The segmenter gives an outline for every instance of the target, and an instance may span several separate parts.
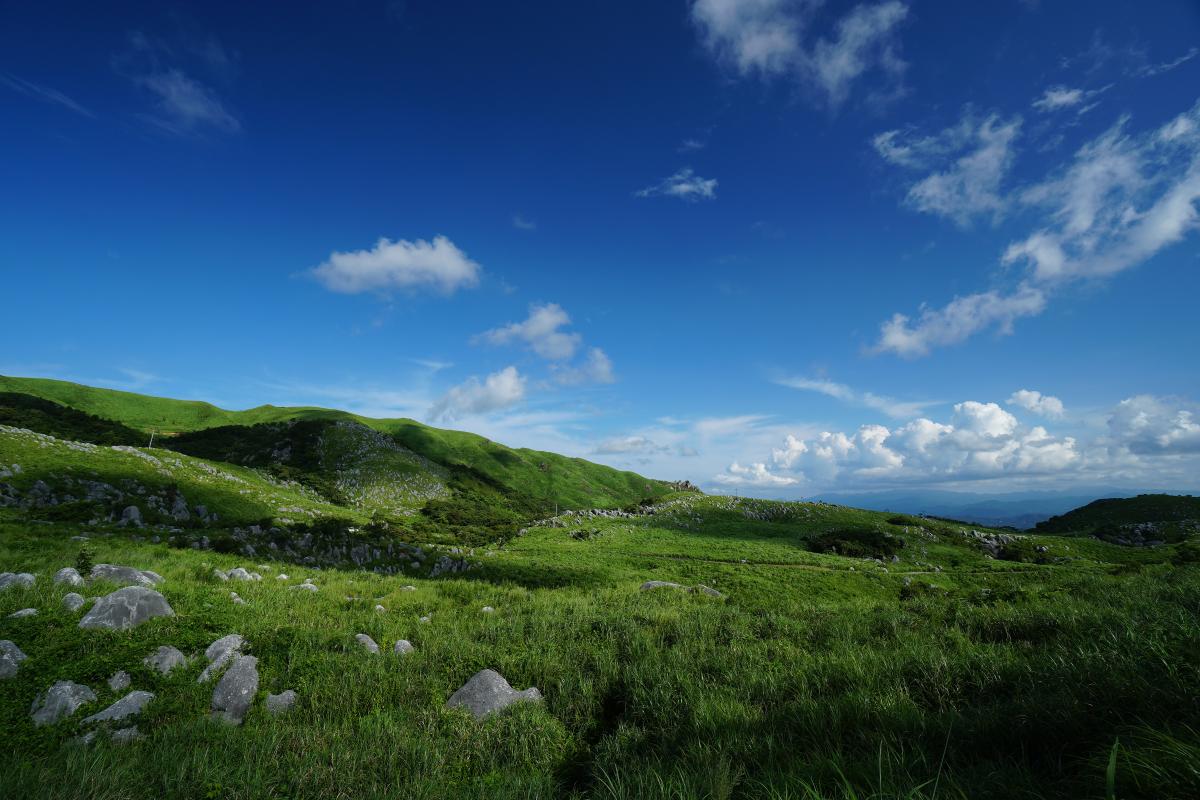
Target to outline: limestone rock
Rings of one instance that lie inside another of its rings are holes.
[[[141,713],[149,702],[154,699],[155,695],[147,691],[133,691],[100,712],[84,719],[83,724],[123,720],[127,718]]]
[[[143,586],[128,586],[97,599],[91,608],[79,623],[79,628],[90,629],[105,629],[122,630],[135,627],[155,617],[174,616],[174,611],[163,596],[158,592]]]
[[[56,572],[53,579],[54,584],[58,584],[65,583],[73,587],[78,587],[84,585],[84,581],[76,569],[72,567],[64,567]]]
[[[90,573],[90,578],[94,580],[107,580],[115,583],[134,584],[151,587],[163,581],[161,576],[131,567],[107,564],[95,564]]]
[[[279,715],[284,713],[291,709],[297,699],[295,691],[291,690],[287,690],[279,694],[268,694],[266,701],[266,710],[273,715]]]
[[[640,588],[641,591],[648,591],[665,588],[685,590],[687,587],[677,583],[657,580],[651,580],[643,583]]]
[[[380,651],[378,644],[369,636],[363,633],[355,634],[356,641],[365,649],[369,652],[377,655]]]
[[[720,598],[725,597],[722,593],[710,587],[700,584],[695,587],[692,591],[695,593],[701,593],[710,596]]]
[[[484,606],[481,610],[482,613],[494,613],[495,609],[490,606]]]
[[[524,701],[537,702],[543,698],[536,686],[522,691],[515,690],[497,671],[486,669],[477,673],[447,701],[447,706],[453,708],[467,708],[478,720],[498,711],[514,703]]]
[[[108,681],[109,688],[115,691],[121,691],[129,687],[131,680],[127,672],[122,670],[115,673]]]
[[[211,704],[214,717],[231,724],[240,724],[248,712],[258,689],[259,679],[257,668],[257,659],[253,656],[239,655],[222,677],[214,690]]]
[[[246,605],[246,601],[242,598],[235,592],[231,592],[230,595],[231,599],[234,604],[242,605]]]
[[[396,655],[403,655],[414,652],[415,648],[408,640],[401,639],[396,642],[393,651]]]
[[[13,619],[23,618],[35,616],[39,613],[36,608],[25,608],[12,613],[8,615],[8,618]]]
[[[85,604],[86,600],[83,596],[74,592],[64,595],[62,602],[64,606],[69,612],[76,612]]]
[[[241,649],[244,643],[243,637],[238,634],[230,634],[215,641],[206,649],[205,656],[209,663],[198,678],[198,682],[204,683],[217,674],[229,663],[235,658],[241,655]]]
[[[224,582],[229,580],[229,575],[225,572],[217,568],[213,568],[213,576],[219,580]]]
[[[291,587],[290,586],[291,590],[296,590],[310,592],[315,592],[319,591],[318,587],[312,584],[308,583],[304,583],[297,585]]]
[[[143,737],[136,726],[132,726],[113,731],[111,735],[111,741],[117,744],[125,744]]]
[[[384,606],[376,604],[374,608],[375,612],[379,613],[383,613],[387,611],[386,610]]]
[[[11,640],[0,640],[0,679],[5,679],[13,677],[18,673],[20,662],[27,660],[27,655],[20,650]]]
[[[32,587],[36,579],[34,575],[30,573],[17,573],[5,572],[0,574],[0,590],[3,590],[16,587]]]
[[[250,572],[241,567],[236,567],[228,572],[228,577],[230,580],[247,581],[262,581],[261,574],[254,572]]]
[[[186,658],[182,652],[172,646],[162,646],[143,660],[143,664],[164,675],[168,674],[175,668],[186,664]]]
[[[93,691],[86,686],[68,681],[58,681],[44,693],[38,696],[31,708],[31,715],[35,725],[40,726],[54,723],[65,717],[73,714],[85,703],[94,702],[97,698]]]

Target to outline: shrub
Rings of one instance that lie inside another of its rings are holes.
[[[75,561],[75,568],[81,576],[86,576],[90,574],[94,564],[94,551],[88,543],[84,541],[81,545]]]
[[[862,528],[864,529],[845,529],[832,531],[819,535],[810,542],[810,548],[816,552],[830,553],[851,557],[889,558],[905,547],[904,539],[882,531]]]

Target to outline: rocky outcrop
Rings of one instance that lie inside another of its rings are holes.
[[[164,616],[174,616],[175,613],[163,595],[151,589],[141,586],[129,586],[97,599],[91,608],[79,623],[79,628],[122,630],[135,627],[151,619]]]
[[[28,658],[12,640],[0,640],[0,679],[6,679],[14,677],[19,671],[21,662]]]
[[[31,709],[31,715],[34,725],[39,726],[53,724],[66,717],[72,715],[84,704],[94,702],[97,698],[93,691],[86,686],[68,681],[58,681],[36,699]]]
[[[230,724],[241,724],[249,710],[258,689],[259,679],[257,668],[257,659],[253,656],[240,654],[224,674],[214,690],[211,705],[214,717]]]
[[[451,708],[465,708],[478,720],[518,702],[540,702],[543,696],[535,686],[523,691],[514,690],[508,682],[495,670],[486,669],[477,673],[449,698],[446,705]]]
[[[126,566],[106,564],[95,564],[90,573],[90,579],[95,580],[107,580],[115,583],[134,584],[152,587],[162,582],[163,578],[155,573]]]
[[[164,675],[168,674],[177,667],[186,665],[186,658],[182,652],[171,646],[162,646],[143,660],[143,664]]]

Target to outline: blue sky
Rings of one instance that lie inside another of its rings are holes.
[[[1195,318],[1200,286],[1200,8],[1193,2],[1132,3],[722,0],[650,3],[478,3],[409,1],[328,4],[10,4],[0,38],[0,263],[5,294],[0,373],[61,378],[242,408],[262,404],[318,404],[475,431],[508,444],[554,450],[718,490],[793,497],[828,491],[923,485],[984,491],[1100,485],[1200,488],[1200,327]]]

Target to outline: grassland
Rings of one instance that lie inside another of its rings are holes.
[[[1197,699],[1200,695],[1200,567],[1171,564],[1174,548],[1125,549],[1086,538],[1032,537],[1028,542],[1048,548],[1044,565],[990,559],[960,526],[816,504],[787,504],[682,495],[653,516],[563,516],[477,558],[480,567],[457,577],[413,578],[270,563],[263,583],[230,585],[211,578],[212,567],[250,566],[246,559],[132,541],[129,532],[90,528],[99,561],[134,565],[166,576],[162,589],[179,615],[122,633],[80,631],[47,577],[76,558],[78,525],[30,524],[6,511],[0,518],[0,569],[35,571],[37,585],[0,594],[0,638],[13,639],[31,656],[16,678],[0,684],[0,721],[9,748],[0,759],[0,782],[7,796],[37,798],[359,798],[704,798],[1186,798],[1200,793]],[[301,699],[291,716],[269,717],[258,705],[240,729],[206,720],[210,688],[194,682],[199,665],[165,679],[140,667],[140,658],[163,643],[194,653],[219,636],[235,631],[246,636],[262,672],[261,692],[296,689]],[[103,691],[95,709],[116,698],[103,683],[118,668],[158,695],[139,724],[147,739],[128,745],[71,746],[81,716],[44,730],[29,725],[28,702],[54,680],[71,678]],[[480,724],[443,703],[472,673],[487,666],[498,670],[519,688],[535,684],[546,695],[544,705],[517,706]],[[850,529],[883,531],[906,542],[887,563],[812,551],[820,535]],[[417,648],[411,656],[368,655],[352,639],[363,631],[382,645],[409,638]],[[637,587],[649,578],[716,587],[725,597]],[[308,576],[322,588],[311,596],[285,588]],[[5,614],[27,605],[41,609],[38,617],[10,620]],[[235,607],[227,595],[233,587],[249,604]]]

